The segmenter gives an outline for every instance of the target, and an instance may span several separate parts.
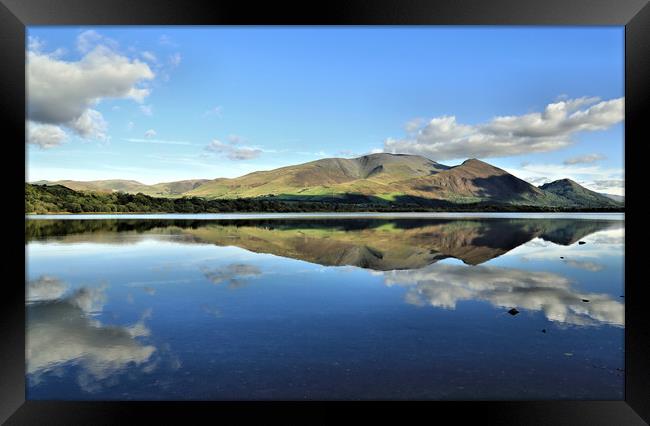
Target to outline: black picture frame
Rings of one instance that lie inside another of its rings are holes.
[[[458,0],[436,3],[424,0],[382,1],[275,2],[171,0],[0,0],[0,107],[7,154],[1,168],[5,190],[10,189],[3,211],[6,218],[5,237],[13,241],[5,267],[16,279],[5,279],[0,325],[4,339],[0,353],[0,420],[9,424],[103,424],[149,422],[157,416],[166,423],[187,422],[187,417],[203,416],[208,421],[239,421],[250,416],[282,415],[284,421],[338,421],[347,419],[327,404],[311,402],[296,403],[152,402],[54,402],[25,400],[25,318],[24,287],[18,282],[24,271],[25,252],[17,247],[22,231],[18,225],[25,217],[22,203],[25,151],[17,142],[25,137],[25,27],[32,25],[263,25],[625,25],[625,108],[626,228],[637,230],[635,223],[641,221],[641,198],[635,196],[637,184],[641,188],[644,157],[639,152],[649,139],[642,126],[649,97],[650,6],[646,0],[581,0],[569,2],[562,0],[502,0],[498,1]],[[436,420],[445,415],[455,423],[472,418],[492,424],[532,424],[636,425],[650,422],[650,335],[645,320],[643,254],[639,232],[629,232],[625,242],[626,322],[625,335],[625,396],[623,401],[410,402],[408,407],[391,403],[353,405],[385,420],[404,419],[417,413]]]

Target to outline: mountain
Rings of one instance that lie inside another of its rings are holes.
[[[397,182],[438,173],[450,168],[421,156],[379,153],[352,159],[336,158],[329,158],[267,171],[254,172],[241,177],[230,179],[216,179],[188,192],[187,195],[214,198],[277,196],[287,199],[304,199],[345,198],[350,194],[388,198],[394,193],[393,184]]]
[[[61,185],[79,191],[143,193],[154,197],[178,198],[187,196],[218,200],[247,198],[286,201],[317,201],[330,203],[351,202],[359,204],[395,203],[404,205],[439,206],[451,208],[455,205],[480,203],[551,208],[600,207],[622,207],[621,203],[587,189],[567,179],[537,187],[503,170],[477,159],[470,159],[457,166],[448,166],[417,155],[378,153],[351,159],[339,158],[328,158],[266,171],[259,171],[235,178],[219,178],[212,180],[189,180],[146,185],[133,180],[75,181],[46,182],[50,185]]]
[[[569,200],[573,205],[580,206],[610,206],[614,207],[622,205],[620,203],[606,196],[583,187],[571,179],[561,179],[540,186],[539,188],[547,192],[555,194]]]
[[[140,193],[152,196],[163,197],[176,197],[180,196],[184,193],[193,189],[208,181],[207,179],[196,179],[153,184],[155,185],[148,185],[132,180],[106,180],[84,181],[63,180],[57,181],[39,181],[33,183],[44,185],[59,185],[67,187],[76,191],[86,191],[110,193],[119,191],[133,194]]]
[[[441,164],[420,156],[413,155],[380,153],[368,155],[353,159],[330,158],[268,171],[256,172],[234,179],[216,179],[200,186],[184,195],[211,198],[255,197],[276,197],[287,200],[347,200],[413,202],[441,201],[458,203],[492,202],[522,205],[549,206],[568,206],[571,202],[552,193],[546,192],[498,168],[476,159],[467,160],[460,165],[452,167]]]
[[[451,201],[461,203],[488,201],[511,204],[544,205],[551,205],[560,206],[565,205],[566,201],[552,194],[547,193],[525,181],[514,176],[503,170],[476,159],[470,159],[457,166],[451,167],[440,173],[399,182],[394,186],[404,193],[413,196]]]
[[[611,194],[603,193],[598,193],[615,201],[620,203],[624,203],[625,199],[625,197],[620,195]]]

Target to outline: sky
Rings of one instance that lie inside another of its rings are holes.
[[[536,185],[568,177],[590,189],[613,194],[624,195],[624,27],[263,27],[119,26],[73,27],[31,26],[27,32],[27,181],[129,179],[148,184],[186,179],[230,177],[330,157],[351,158],[375,152],[418,154],[450,166],[471,158],[484,160]]]

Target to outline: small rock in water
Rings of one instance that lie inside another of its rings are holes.
[[[542,333],[546,333],[547,332],[546,329],[542,329],[541,331]]]
[[[582,245],[587,243],[583,241],[579,241],[579,243],[577,244]]]
[[[508,313],[513,316],[518,314],[520,312],[517,309],[513,308],[509,310]]]
[[[560,256],[560,259],[564,259],[564,256]]]
[[[581,299],[583,303],[584,302],[589,302],[589,300],[587,299]]]

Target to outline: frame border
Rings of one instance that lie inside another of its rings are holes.
[[[270,2],[256,4],[244,1],[105,0],[0,0],[0,50],[3,63],[0,69],[0,113],[9,132],[8,139],[18,158],[25,159],[26,152],[11,139],[25,139],[25,55],[26,27],[33,25],[406,25],[625,25],[625,127],[626,141],[640,142],[649,140],[647,131],[643,132],[643,112],[649,98],[650,7],[647,0],[579,0],[569,3],[563,0],[539,2],[516,0],[483,1],[479,0],[459,0],[435,3],[424,0],[404,0],[398,5],[385,0],[370,2],[356,0],[298,4]],[[147,423],[154,417],[163,417],[166,423],[186,421],[185,416],[240,420],[251,416],[284,415],[310,420],[317,414],[320,421],[344,419],[321,403],[255,402],[257,410],[250,410],[250,403],[198,402],[63,402],[25,401],[25,320],[24,287],[17,284],[26,271],[18,265],[22,255],[23,265],[26,253],[16,248],[13,254],[17,258],[10,264],[16,280],[6,280],[0,324],[4,340],[0,358],[0,421],[9,424],[65,424],[116,423],[126,418]],[[444,413],[457,421],[472,418],[496,424],[536,424],[632,425],[650,422],[650,343],[649,329],[644,320],[644,285],[632,277],[644,277],[639,258],[629,255],[643,252],[636,249],[639,235],[629,235],[626,242],[625,385],[625,401],[515,401],[473,402],[432,401],[420,404],[409,403],[408,413],[430,415],[433,408],[437,416]],[[629,227],[642,216],[633,209],[643,207],[630,193],[641,179],[642,155],[633,156],[633,147],[625,151],[626,175],[626,221]],[[10,201],[24,196],[24,185],[18,180],[25,177],[24,161],[7,161],[1,169],[10,192]],[[403,405],[390,407],[390,403],[372,404],[373,414],[403,420]],[[19,202],[5,210],[6,219],[25,220],[23,203]],[[23,231],[17,226],[6,229],[11,239],[20,240]]]

